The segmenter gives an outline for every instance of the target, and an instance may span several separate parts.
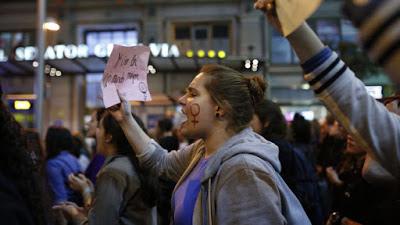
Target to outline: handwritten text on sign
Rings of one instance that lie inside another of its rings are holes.
[[[102,82],[103,99],[105,107],[107,108],[120,102],[117,91],[129,101],[150,101],[151,98],[147,83],[147,67],[150,53],[150,49],[146,46],[141,46],[127,47],[118,45],[114,45],[112,52],[106,66],[103,77]]]

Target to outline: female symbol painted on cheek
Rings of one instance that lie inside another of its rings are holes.
[[[199,104],[195,103],[191,105],[190,108],[190,113],[193,117],[193,120],[191,121],[194,125],[195,127],[198,122],[199,124],[199,122],[196,117],[200,114],[200,108]]]

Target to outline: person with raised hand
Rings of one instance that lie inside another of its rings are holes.
[[[310,85],[318,97],[335,117],[364,149],[376,158],[378,162],[396,177],[400,179],[400,117],[388,111],[372,97],[368,93],[364,85],[335,53],[330,48],[325,46],[311,28],[305,22],[293,32],[286,37],[300,60],[304,73],[304,78]],[[347,10],[359,13],[353,19],[360,28],[361,40],[365,46],[366,41],[373,37],[374,42],[366,42],[377,45],[369,45],[369,55],[382,55],[379,46],[399,46],[400,36],[395,34],[399,29],[390,30],[386,28],[388,24],[396,28],[400,27],[394,22],[399,20],[397,16],[400,9],[400,0],[385,0],[380,2],[374,1],[358,1],[362,6],[346,5]],[[384,58],[382,65],[391,78],[400,82],[400,65],[398,61],[400,54],[399,48],[393,48]],[[256,0],[254,7],[264,12],[272,26],[277,27],[281,26],[276,15],[276,10],[275,6],[279,7],[279,1],[269,0]],[[383,24],[382,29],[377,28]],[[382,131],[386,131],[383,136]]]
[[[145,134],[131,115],[131,107],[123,98],[121,104],[112,107],[110,111],[123,129],[136,154],[142,168],[160,176],[165,176],[177,183],[172,198],[172,224],[178,225],[183,224],[233,224],[237,225],[244,224],[275,224],[300,224],[305,225],[311,224],[299,202],[279,175],[280,167],[278,155],[278,147],[252,131],[249,125],[254,112],[254,107],[264,98],[265,82],[259,77],[246,77],[237,71],[221,65],[205,65],[188,86],[186,94],[179,99],[183,112],[188,118],[181,124],[180,131],[188,138],[198,139],[197,141],[181,150],[168,152]]]
[[[64,202],[52,208],[60,209],[68,220],[78,224],[103,225],[115,225],[113,224],[130,225],[138,224],[145,225],[154,225],[156,220],[153,211],[156,202],[157,194],[156,185],[153,184],[154,179],[148,174],[141,170],[138,164],[138,161],[120,126],[117,122],[110,114],[106,112],[99,122],[96,134],[97,146],[98,152],[106,157],[105,162],[97,176],[97,181],[94,190],[92,182],[82,174],[69,176],[69,181],[71,188],[81,193],[84,199],[85,207],[81,208],[69,202]],[[138,121],[141,125],[144,129],[142,122]]]

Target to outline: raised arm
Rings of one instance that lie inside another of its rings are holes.
[[[298,29],[288,36],[289,41],[301,61],[304,72],[304,77],[313,89],[316,95],[336,118],[340,122],[359,144],[377,159],[380,164],[396,177],[400,179],[400,117],[386,110],[385,107],[368,94],[362,81],[355,77],[353,72],[347,67],[333,51],[323,45],[314,32],[305,24],[302,24]],[[274,2],[270,0],[266,2]]]
[[[131,111],[131,107],[127,101],[120,97],[121,99],[121,104],[117,106],[113,106],[109,111],[118,122],[123,130],[139,161],[141,167],[159,176],[164,176],[176,182],[181,176],[192,160],[197,150],[197,144],[190,145],[185,148],[178,151],[172,151],[168,153],[168,151],[164,149],[147,135],[142,129],[133,117]]]
[[[130,104],[126,100],[120,96],[121,102],[119,105],[112,106],[109,111],[122,128],[127,139],[135,152],[136,155],[140,155],[144,153],[148,148],[149,142],[150,144],[151,139],[142,129],[133,117],[132,115],[131,108]]]

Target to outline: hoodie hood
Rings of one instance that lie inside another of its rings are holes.
[[[250,128],[246,128],[237,134],[232,137],[219,148],[215,153],[209,160],[208,165],[203,176],[202,183],[216,174],[221,165],[226,161],[237,155],[242,154],[250,154],[255,155],[271,164],[275,170],[279,173],[281,168],[278,155],[279,153],[277,146],[271,142],[266,140],[261,136],[256,133]]]

